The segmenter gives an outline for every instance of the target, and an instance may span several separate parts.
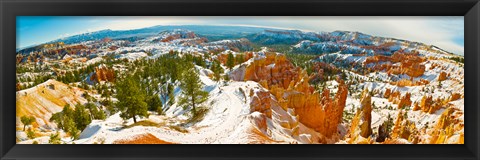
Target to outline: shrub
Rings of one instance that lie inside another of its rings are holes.
[[[37,136],[35,136],[35,132],[31,129],[30,128],[27,132],[27,136],[29,139],[33,139]]]
[[[57,130],[57,133],[53,134],[50,135],[49,143],[52,144],[61,144],[60,135],[59,137],[59,133]]]

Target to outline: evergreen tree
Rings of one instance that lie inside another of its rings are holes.
[[[203,58],[199,56],[195,56],[194,58],[193,56],[193,60],[195,64],[202,67],[206,67],[206,64]]]
[[[126,76],[124,80],[117,83],[116,87],[117,91],[116,97],[119,101],[116,104],[117,109],[122,112],[120,116],[125,119],[133,118],[134,122],[137,123],[136,116],[148,116],[148,106],[145,100],[145,92],[140,91],[140,86],[138,78],[135,78],[135,76]]]
[[[32,116],[26,117],[28,116],[23,116],[21,117],[21,121],[24,125],[23,130],[24,132],[27,125],[31,125],[35,120],[36,119]]]
[[[234,55],[230,52],[228,55],[226,64],[229,69],[232,69],[234,67],[235,63]]]
[[[245,57],[244,54],[237,54],[235,57],[235,64],[239,64],[244,62],[245,61]]]
[[[63,116],[62,112],[58,112],[53,114],[52,113],[51,119],[50,117],[49,121],[52,122],[56,123],[58,128],[63,128]]]
[[[150,109],[150,110],[155,111],[159,111],[159,108],[162,108],[162,102],[157,94],[154,94],[147,96],[148,97],[146,102]],[[158,114],[162,114],[160,111]]]
[[[182,77],[180,86],[184,95],[184,96],[180,98],[179,104],[185,108],[189,106],[192,106],[192,111],[194,117],[197,113],[196,112],[196,108],[198,104],[200,104],[204,102],[208,99],[208,92],[202,90],[203,86],[201,82],[198,74],[194,67],[192,67],[182,73]]]
[[[214,73],[213,78],[215,81],[219,81],[221,78],[221,73],[225,72],[224,71],[220,64],[221,63],[217,60],[213,61],[211,69]]]
[[[87,111],[84,105],[78,104],[75,106],[74,117],[74,122],[76,127],[74,128],[81,130],[85,129],[87,125],[91,123],[92,119],[90,115]],[[73,133],[75,132],[70,132]],[[72,131],[74,131],[73,129]]]
[[[97,109],[99,108],[93,103],[90,102],[85,105],[86,109],[88,109],[90,113],[90,118],[93,119],[100,119],[102,120],[106,118],[105,114],[101,109]]]
[[[79,134],[79,130],[77,129],[77,125],[75,122],[75,113],[71,108],[69,104],[65,105],[62,111],[54,114],[52,116],[49,121],[53,121],[57,123],[58,127],[62,129],[66,132],[73,136],[75,138],[77,138]]]
[[[67,116],[66,117],[64,113],[63,127],[65,132],[69,133],[71,135],[76,136],[79,131],[78,130],[76,126],[76,124],[74,120],[74,117]]]
[[[169,99],[167,104],[170,106],[174,104],[175,103],[174,92],[174,86],[175,85],[171,84],[170,85],[169,84],[167,88],[168,90],[168,95]]]
[[[158,114],[161,114],[162,108],[166,108],[168,104],[169,105],[170,105],[169,100],[170,102],[172,98],[173,100],[173,93],[172,95],[173,89],[173,84],[172,84],[169,82],[163,82],[165,83],[161,85],[159,93],[160,95],[161,102],[163,105],[162,107],[158,108],[157,109]]]

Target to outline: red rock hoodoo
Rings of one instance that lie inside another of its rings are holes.
[[[341,122],[348,92],[346,84],[340,79],[337,80],[339,84],[338,90],[333,100],[330,96],[330,92],[327,88],[322,94],[315,92],[313,87],[308,84],[309,78],[307,73],[300,68],[296,67],[288,61],[285,55],[272,52],[266,52],[265,56],[255,55],[255,60],[246,67],[244,81],[250,80],[258,82],[264,87],[270,90],[270,92],[276,99],[283,109],[294,108],[300,122],[306,126],[311,128],[319,132],[326,137],[330,137],[337,133],[337,127]],[[267,102],[262,102],[261,98],[252,101],[254,110],[262,110],[267,108],[257,106]],[[264,93],[259,93],[264,96],[269,97]]]

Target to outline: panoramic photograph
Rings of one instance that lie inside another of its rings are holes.
[[[23,144],[464,144],[464,16],[409,17],[345,17],[308,16],[304,17],[274,16],[104,16],[16,16],[16,144]]]

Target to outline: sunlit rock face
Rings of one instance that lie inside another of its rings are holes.
[[[448,108],[443,111],[443,112],[439,118],[433,129],[429,132],[427,133],[431,136],[430,137],[425,143],[436,144],[443,144],[447,143],[454,144],[463,144],[464,138],[463,130],[464,128],[464,122],[457,118],[464,113],[459,112],[458,109],[454,108]]]
[[[443,104],[443,100],[439,99],[435,100],[433,100],[432,96],[423,96],[419,103],[416,104],[413,109],[414,111],[418,110],[422,110],[424,112],[432,114],[434,113],[441,108],[442,108]]]
[[[412,102],[410,98],[411,96],[411,94],[407,92],[400,100],[398,104],[398,108],[400,109],[404,109],[403,108],[411,106]]]
[[[342,119],[343,112],[345,105],[348,92],[347,87],[341,79],[339,82],[339,89],[336,94],[334,98],[330,98],[330,92],[328,89],[324,90],[319,99],[317,93],[310,94],[305,97],[306,101],[305,105],[297,105],[295,108],[300,118],[300,122],[301,122],[307,126],[312,128],[321,133],[326,137],[330,137],[337,133],[337,127],[340,123]],[[296,101],[292,101],[292,103],[296,103]]]
[[[386,69],[388,74],[394,74],[396,75],[401,74],[405,74],[411,77],[418,77],[424,74],[426,67],[421,63],[426,61],[426,58],[419,55],[418,52],[405,52],[400,50],[396,52],[391,56],[378,55],[369,57],[368,56],[364,63],[366,65],[373,63],[376,64],[372,68],[379,71]],[[400,63],[400,65],[391,65],[396,63]],[[388,63],[379,63],[381,62],[390,62]]]
[[[267,132],[267,117],[266,115],[259,112],[253,112],[253,113],[248,115],[248,117],[252,122],[256,126],[257,126],[259,130],[263,132]]]
[[[285,55],[272,52],[267,52],[262,55],[256,54],[253,61],[245,68],[244,81],[250,80],[258,82],[264,87],[270,90],[270,92],[285,111],[289,108],[293,108],[298,116],[300,122],[306,126],[319,132],[326,137],[331,137],[337,133],[338,127],[341,121],[345,105],[348,92],[347,86],[342,80],[338,79],[339,86],[336,94],[332,99],[330,96],[330,91],[327,89],[321,93],[315,92],[313,87],[309,85],[309,77],[307,73],[301,69],[296,67],[286,59]],[[253,98],[251,105],[255,111],[268,109],[268,105],[260,107],[260,105],[269,104],[268,95],[265,93],[256,93],[257,98]]]
[[[361,127],[361,136],[366,138],[370,136],[372,134],[371,123],[372,120],[371,115],[372,108],[371,103],[371,96],[368,92],[368,90],[364,90],[363,94],[362,95],[361,102],[362,116],[363,122],[360,127]]]
[[[250,80],[258,82],[262,80],[266,80],[270,86],[274,85],[278,85],[283,88],[287,88],[293,78],[298,78],[301,69],[294,67],[292,63],[289,62],[283,54],[279,54],[272,52],[266,52],[264,56],[255,55],[253,62],[247,66],[244,79],[245,81]]]
[[[250,105],[250,109],[251,113],[256,111],[262,113],[264,113],[267,117],[271,118],[272,112],[271,110],[272,100],[271,94],[267,91],[258,91],[253,93],[252,98]]]
[[[390,84],[400,86],[398,87],[413,86],[421,86],[426,85],[430,83],[428,80],[422,79],[415,81],[414,81],[407,79],[401,79],[401,80],[394,82],[390,82]]]
[[[392,131],[392,139],[404,139],[409,141],[407,142],[418,143],[419,141],[419,133],[414,122],[410,121],[405,117],[405,113],[403,110],[399,110],[395,124]],[[387,141],[384,143],[388,143]]]
[[[360,144],[358,143],[368,144],[373,143],[374,140],[370,138],[372,134],[372,130],[371,126],[372,118],[371,113],[373,108],[372,107],[371,95],[368,90],[364,90],[362,93],[361,97],[360,102],[361,107],[357,109],[356,113],[352,120],[350,124],[350,130],[349,128],[348,138],[349,138],[347,142],[351,144]]]
[[[412,94],[408,92],[406,93],[402,96],[400,92],[398,91],[392,92],[392,94],[388,88],[387,90],[384,94],[384,97],[388,99],[388,101],[393,103],[396,104],[398,109],[403,109],[403,108],[412,106],[411,95]]]
[[[115,71],[112,69],[107,68],[105,65],[102,65],[97,67],[96,66],[94,74],[90,77],[90,81],[100,82],[101,81],[106,81],[113,82],[115,79]]]

